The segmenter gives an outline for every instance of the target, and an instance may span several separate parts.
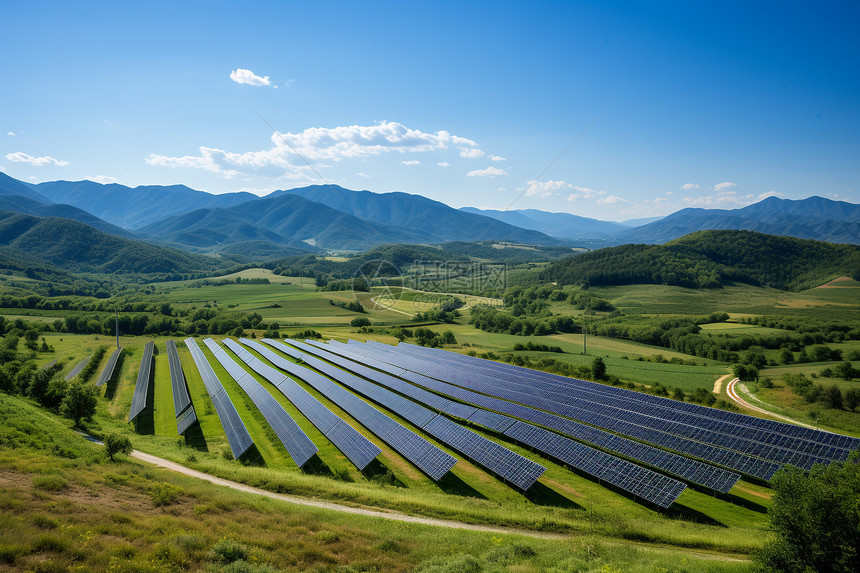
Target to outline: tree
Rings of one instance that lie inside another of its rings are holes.
[[[860,389],[855,388],[851,388],[846,391],[844,397],[844,407],[850,411],[854,411],[860,403]]]
[[[450,344],[452,345],[457,343],[454,333],[450,330],[442,331],[441,338],[441,344]]]
[[[856,369],[853,368],[851,362],[846,360],[839,363],[833,368],[833,375],[847,380],[860,376],[860,372]]]
[[[786,346],[782,346],[780,353],[780,360],[782,364],[790,364],[794,362],[794,355],[790,348]]]
[[[842,409],[843,403],[842,392],[835,384],[828,387],[824,390],[824,399],[827,406],[833,409]]]
[[[769,509],[770,527],[776,538],[766,545],[755,557],[761,571],[786,573],[827,572],[841,573],[857,570],[857,559],[860,554],[860,512],[856,511],[860,502],[860,457],[855,453],[846,462],[813,466],[808,475],[799,469],[787,465],[770,481],[774,489],[773,506]]]
[[[606,379],[607,368],[604,362],[601,357],[597,357],[593,360],[591,369],[592,371],[592,375],[595,380],[602,380]]]
[[[132,444],[128,437],[115,434],[109,434],[104,437],[103,443],[104,442],[106,454],[111,461],[114,461],[114,456],[118,454],[129,454],[132,450]]]
[[[61,405],[61,413],[65,416],[73,420],[75,426],[78,427],[83,419],[89,419],[96,413],[97,399],[98,394],[95,386],[85,383],[78,379],[74,379],[69,385]]]
[[[351,320],[350,325],[353,327],[363,327],[370,326],[371,322],[368,318],[364,317],[356,317]]]

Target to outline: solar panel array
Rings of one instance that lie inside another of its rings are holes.
[[[142,359],[136,382],[128,421],[130,422],[136,418],[146,407],[150,383],[151,372],[153,361],[154,343],[151,341],[145,345]]]
[[[565,388],[576,388],[580,391],[595,393],[613,397],[636,411],[649,412],[656,410],[715,432],[733,433],[740,436],[754,436],[758,441],[829,459],[844,460],[851,451],[860,448],[860,439],[839,434],[702,406],[641,393],[625,389],[533,370],[521,367],[453,353],[438,349],[430,349],[408,344],[402,344],[405,351],[448,360],[492,370],[498,373],[559,385]],[[750,429],[768,431],[750,434]]]
[[[361,471],[381,453],[381,449],[330,410],[294,381],[277,370],[267,365],[233,340],[225,339],[224,344],[252,369],[270,382],[289,399],[299,410]],[[240,339],[242,343],[252,348],[259,345],[250,340]]]
[[[169,339],[166,344],[175,412],[178,434],[182,435],[193,423],[197,421],[197,417],[189,394],[186,381],[176,347],[175,341]]]
[[[642,425],[642,421],[632,417],[620,419],[612,412],[597,406],[591,409],[562,404],[546,399],[535,390],[528,392],[513,389],[503,381],[476,372],[467,379],[459,375],[463,368],[446,365],[440,367],[438,361],[433,362],[402,354],[396,351],[387,350],[380,345],[379,350],[386,353],[384,360],[392,361],[401,366],[405,365],[430,377],[443,378],[482,393],[491,394],[513,402],[530,405],[537,409],[546,410],[596,426],[688,454],[713,463],[717,463],[761,479],[770,479],[780,465],[667,433],[657,429]]]
[[[280,403],[257,381],[228,355],[213,339],[207,338],[204,342],[219,362],[248,396],[263,415],[295,463],[301,467],[317,453],[318,449],[286,411]]]
[[[234,459],[238,459],[254,444],[231,399],[206,358],[194,339],[190,337],[184,340],[190,352],[223,427]]]
[[[96,382],[96,386],[99,387],[103,386],[113,375],[118,359],[124,349],[120,347],[114,350],[107,363]]]
[[[440,480],[457,461],[454,457],[389,417],[344,388],[336,384],[330,379],[314,371],[287,360],[262,345],[253,345],[255,349],[273,364],[292,375],[303,380],[342,409],[436,482]],[[263,340],[275,347],[285,347],[278,342],[265,339]]]
[[[741,478],[738,474],[625,438],[551,414],[474,392],[395,367],[373,358],[367,352],[363,355],[353,352],[351,346],[335,346],[307,341],[319,351],[323,350],[336,353],[353,361],[360,361],[390,373],[397,372],[411,381],[443,394],[452,396],[475,405],[505,413],[509,416],[478,408],[468,417],[469,421],[483,425],[504,434],[515,424],[523,424],[510,416],[514,416],[552,429],[614,453],[668,472],[672,474],[721,492],[727,492]],[[546,451],[540,444],[530,443],[529,445],[557,459],[568,459],[568,455],[560,455],[557,447],[552,451]],[[341,360],[334,362],[351,370],[355,362]],[[546,443],[559,444],[554,439]],[[607,475],[595,476],[607,480]]]
[[[74,377],[78,375],[89,362],[93,356],[88,356],[82,360],[65,376],[65,380],[68,381],[72,380]]]
[[[482,370],[470,361],[466,369],[460,354],[446,353],[452,360],[441,361],[437,350],[432,357],[418,355],[425,350],[406,345],[401,349],[375,343],[370,346],[384,354],[386,361],[481,392],[529,405],[636,438],[734,469],[748,475],[768,480],[783,463],[791,463],[807,469],[813,464],[830,460],[791,450],[787,447],[777,447],[756,441],[756,437],[768,432],[730,424],[735,435],[717,432],[678,422],[679,413],[663,413],[664,418],[659,418],[660,411],[649,404],[636,410],[627,409],[610,395],[589,393],[595,386],[616,390],[612,387],[582,382],[589,385],[586,389],[569,387],[562,391],[556,386],[544,383],[538,378],[519,375],[524,369],[517,370],[517,376],[502,375],[495,366]]]
[[[460,452],[471,460],[489,470],[520,489],[525,491],[539,478],[546,468],[472,431],[457,424],[450,425],[438,420],[439,414],[415,402],[321,360],[307,353],[311,348],[298,341],[289,342],[305,351],[289,349],[283,351],[304,361],[317,370],[392,411],[419,427],[442,442]]]

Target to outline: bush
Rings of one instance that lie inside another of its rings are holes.
[[[115,434],[109,434],[104,437],[103,442],[105,446],[105,453],[111,461],[114,461],[114,456],[118,454],[123,454],[128,455],[132,450],[132,445],[130,440],[128,437]]]
[[[179,496],[182,492],[181,489],[168,483],[163,482],[153,485],[149,493],[152,500],[156,507],[171,505],[177,502]]]
[[[240,560],[247,560],[249,556],[249,552],[246,546],[238,541],[227,538],[223,538],[215,543],[212,548],[212,560],[216,562],[226,564],[233,563]]]
[[[593,360],[591,368],[592,374],[595,380],[606,380],[607,371],[606,366],[604,362],[601,357],[597,357]]]
[[[351,320],[350,325],[353,327],[366,327],[371,325],[371,321],[365,317],[356,317]]]

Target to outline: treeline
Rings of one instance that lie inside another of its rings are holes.
[[[833,384],[826,386],[814,383],[803,374],[795,373],[790,373],[783,376],[783,380],[792,391],[799,396],[803,397],[806,402],[811,404],[818,403],[830,409],[855,411],[860,404],[860,388],[850,388],[843,392],[837,385]],[[771,382],[765,386],[772,386]]]
[[[77,427],[83,419],[91,418],[95,414],[97,401],[97,388],[87,382],[94,372],[105,351],[105,347],[101,347],[90,361],[93,366],[85,369],[69,382],[61,375],[64,365],[61,361],[40,369],[36,364],[34,354],[18,352],[19,337],[15,335],[7,335],[0,342],[0,392],[26,396],[34,400],[44,407],[72,419]]]
[[[699,231],[663,245],[632,244],[608,248],[554,262],[541,275],[541,280],[563,284],[578,284],[586,287],[631,284],[662,284],[694,288],[715,288],[730,282],[740,282],[786,290],[801,290],[820,284],[828,278],[843,275],[860,276],[860,246],[834,244],[818,241],[775,236],[749,231]]]
[[[245,330],[253,329],[266,330],[271,327],[256,313],[239,313],[227,312],[209,308],[202,308],[187,313],[183,316],[173,316],[159,313],[150,313],[120,314],[118,318],[120,335],[170,335],[174,336],[200,334],[220,335],[227,334],[241,335]],[[30,331],[38,333],[49,332],[62,332],[81,334],[114,335],[116,326],[116,319],[113,313],[107,315],[95,314],[81,314],[69,316],[64,319],[57,319],[51,322],[14,320],[10,321],[0,315],[0,334],[11,333],[21,337]]]

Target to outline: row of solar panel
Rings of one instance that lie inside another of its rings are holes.
[[[617,436],[610,433],[547,413],[467,390],[394,367],[366,355],[362,356],[350,351],[350,347],[339,347],[310,341],[306,342],[328,354],[324,357],[343,367],[354,371],[377,382],[387,385],[386,381],[396,372],[416,383],[442,394],[451,396],[475,405],[505,413],[555,430],[575,438],[675,475],[722,492],[728,492],[739,478],[738,474],[644,444]],[[481,424],[483,420],[476,413],[492,414],[491,423],[484,425],[504,434],[517,420],[481,409],[477,410],[468,420]],[[361,362],[383,371],[379,372],[355,363]],[[416,386],[406,384],[405,393]],[[351,360],[338,359],[338,355]],[[500,418],[504,423],[496,424]]]
[[[68,381],[72,380],[74,377],[78,375],[89,362],[93,356],[88,356],[80,361],[65,377],[65,380]]]
[[[146,408],[150,383],[152,363],[153,363],[154,343],[151,341],[145,345],[143,355],[137,377],[128,421],[131,422]]]
[[[691,425],[691,416],[686,417],[687,423],[678,422],[684,415],[678,414],[673,418],[666,414],[662,418],[647,405],[635,410],[618,405],[605,395],[590,394],[577,388],[575,397],[568,388],[567,392],[557,392],[558,385],[536,384],[534,380],[523,382],[521,378],[514,381],[496,376],[488,376],[485,368],[482,375],[485,382],[489,379],[496,389],[501,388],[511,393],[506,398],[519,400],[520,392],[546,400],[546,409],[567,415],[556,403],[607,413],[617,418],[686,438],[730,449],[779,463],[789,463],[808,470],[816,463],[825,463],[834,459],[841,461],[847,458],[849,452],[799,439],[782,438],[783,445],[779,446],[766,443],[769,432],[734,426],[735,433],[731,434]],[[456,377],[461,368],[446,365],[444,370],[436,370],[443,376]],[[794,445],[808,450],[814,448],[823,455],[813,455],[806,451],[793,449]]]
[[[185,343],[200,374],[226,435],[234,459],[238,459],[254,444],[231,399],[206,358],[194,339],[189,337],[185,339]]]
[[[532,370],[521,367],[453,353],[438,349],[432,349],[406,344],[402,344],[397,347],[409,352],[437,358],[441,356],[447,360],[478,367],[491,369],[497,372],[507,372],[517,377],[552,382],[568,387],[572,386],[585,391],[596,392],[626,400],[631,404],[647,404],[651,409],[670,410],[676,417],[679,412],[718,424],[709,426],[707,421],[697,423],[720,432],[719,422],[731,425],[763,430],[769,430],[760,437],[775,445],[785,444],[778,440],[782,437],[795,438],[799,440],[850,451],[860,448],[860,439],[833,433],[717,409],[709,408],[695,404],[677,401],[624,389]],[[823,456],[815,449],[806,450],[802,444],[793,444],[793,449]]]
[[[573,413],[575,418],[580,421],[689,455],[698,459],[724,466],[733,470],[765,480],[770,479],[779,466],[771,462],[698,442],[626,421],[595,411],[581,410]],[[437,364],[404,356],[391,350],[390,347],[374,349],[368,346],[368,351],[373,349],[381,360],[391,362],[400,367],[408,367],[428,378],[438,379]],[[511,397],[506,392],[497,390],[490,381],[483,381],[482,376],[476,375],[474,381],[465,379],[457,374],[449,373],[449,378],[455,378],[463,385],[479,393],[505,398]],[[545,416],[522,409],[520,416],[540,424]],[[548,409],[544,400],[525,397],[526,404],[541,409]],[[495,408],[505,407],[509,413],[519,405],[508,406],[497,404]],[[573,412],[558,412],[569,417]],[[518,395],[514,398],[523,398]]]
[[[186,381],[177,351],[175,342],[171,338],[166,344],[173,396],[174,405],[178,434],[182,435],[197,421],[197,417],[188,390]]]
[[[297,383],[280,372],[267,365],[233,340],[227,339],[223,343],[252,369],[270,382],[289,399],[291,403],[359,469],[364,470],[382,450],[327,408]],[[248,340],[242,340],[243,343],[253,342]]]
[[[257,381],[228,355],[213,339],[207,338],[204,342],[218,361],[248,396],[262,414],[295,463],[301,467],[317,453],[318,449],[286,411],[280,403]]]
[[[676,480],[563,437],[548,430],[520,422],[508,417],[495,414],[500,418],[507,419],[506,430],[510,431],[518,425],[524,425],[529,429],[525,434],[533,438],[529,440],[519,440],[517,434],[511,437],[551,457],[562,461],[613,485],[658,505],[668,508],[686,486]],[[294,345],[326,355],[327,360],[333,358],[331,354],[322,351],[323,345],[318,344],[310,345],[289,341]],[[439,415],[430,425],[434,424],[438,420],[445,420],[448,425],[454,423]],[[374,380],[379,382],[381,377],[364,370]],[[345,367],[354,368],[356,364],[340,362]],[[739,477],[735,474],[733,483]],[[644,481],[638,481],[647,476]]]
[[[124,349],[120,347],[114,350],[96,382],[96,386],[99,387],[103,386],[106,382],[112,378],[119,358],[123,350]]]
[[[253,342],[250,346],[279,368],[304,381],[343,410],[436,482],[440,480],[457,461],[454,457],[389,417],[355,395],[321,374],[285,359],[271,350]]]
[[[545,470],[544,467],[470,430],[445,419],[437,420],[440,415],[417,403],[402,397],[380,386],[376,385],[312,356],[306,352],[280,345],[279,350],[303,361],[322,373],[390,410],[422,429],[442,442],[458,451],[468,458],[522,490],[529,489]],[[302,346],[301,342],[289,341],[295,346]]]

